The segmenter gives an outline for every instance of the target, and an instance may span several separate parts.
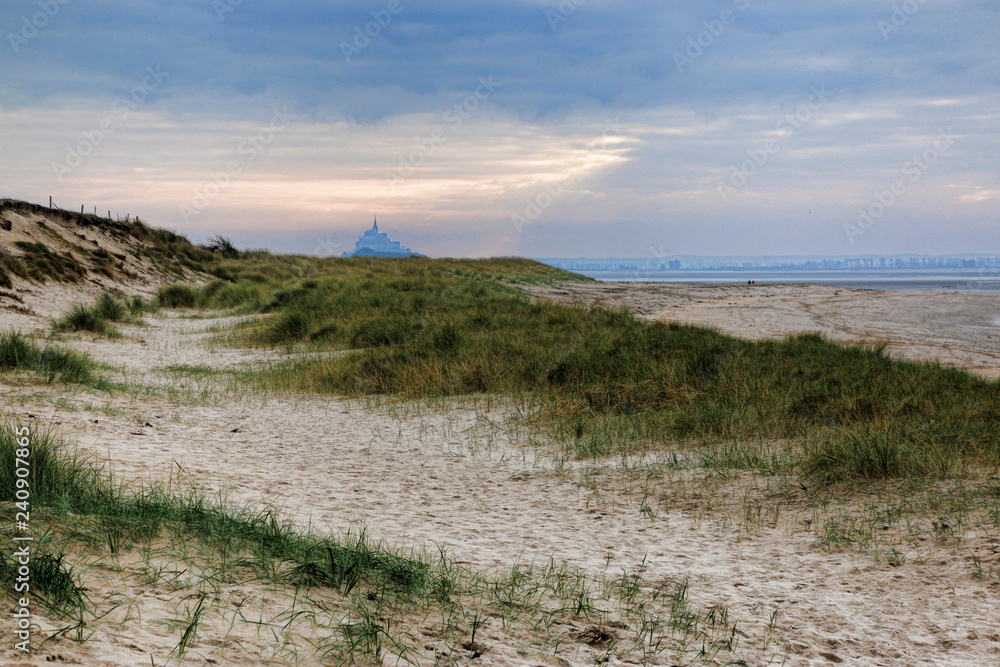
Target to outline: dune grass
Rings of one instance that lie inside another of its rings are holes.
[[[58,331],[70,331],[75,332],[86,331],[111,338],[120,337],[120,331],[94,307],[76,304],[64,316],[53,322],[53,330]]]
[[[192,277],[217,261],[218,257],[209,250],[196,246],[183,236],[167,230],[149,227],[136,217],[121,221],[90,214],[75,213],[10,199],[0,199],[0,211],[11,210],[23,215],[37,215],[49,222],[38,220],[38,226],[54,239],[63,240],[48,224],[63,225],[73,228],[91,228],[114,240],[134,255],[148,262],[161,272],[182,279]],[[42,244],[31,242],[15,242],[21,254],[15,257],[0,252],[0,286],[9,286],[11,275],[35,282],[79,282],[94,272],[112,278],[118,276],[124,266],[116,260],[124,260],[125,256],[99,248],[82,249],[78,247],[76,253],[53,251]]]
[[[93,307],[97,315],[111,322],[118,322],[126,320],[130,315],[128,305],[114,296],[108,293],[102,293],[97,299]]]
[[[87,331],[111,338],[115,338],[121,335],[114,323],[137,323],[144,314],[155,311],[159,305],[135,296],[127,300],[122,300],[109,293],[102,293],[91,306],[76,304],[62,317],[54,321],[52,325],[55,331]]]
[[[27,275],[27,269],[19,258],[8,253],[4,248],[0,247],[0,288],[11,289],[13,288],[12,276],[23,277]]]
[[[30,465],[27,480],[33,507],[43,507],[78,526],[91,526],[96,543],[109,547],[112,554],[164,532],[202,540],[214,549],[236,553],[249,552],[266,564],[262,571],[275,572],[274,563],[280,561],[288,565],[279,576],[301,585],[323,585],[335,588],[359,583],[390,585],[411,595],[435,584],[428,563],[374,547],[362,537],[342,542],[305,533],[277,516],[276,512],[231,505],[196,492],[173,494],[161,486],[146,487],[138,491],[117,483],[80,454],[69,450],[52,429],[33,423],[26,429],[30,434]],[[3,499],[13,498],[17,480],[15,459],[19,450],[18,434],[23,432],[21,422],[0,422],[0,491]],[[94,517],[94,522],[81,521],[81,517]]]
[[[281,519],[273,509],[234,505],[195,491],[146,486],[138,490],[120,484],[65,445],[56,432],[37,423],[0,422],[0,498],[12,498],[17,484],[16,459],[24,456],[24,432],[29,432],[31,514],[47,527],[32,552],[32,594],[47,612],[71,623],[54,634],[73,632],[77,642],[87,642],[96,623],[120,606],[137,581],[122,580],[123,589],[103,599],[88,584],[91,566],[142,582],[140,593],[164,584],[161,593],[176,593],[185,610],[182,617],[169,622],[179,640],[171,653],[181,660],[186,652],[194,649],[205,624],[275,628],[284,638],[280,662],[295,664],[352,664],[422,655],[424,659],[472,658],[490,649],[476,633],[486,618],[499,619],[508,633],[515,633],[539,655],[590,653],[597,664],[619,655],[646,662],[663,653],[706,662],[737,651],[737,623],[721,605],[703,611],[689,602],[687,579],[646,582],[639,572],[609,573],[597,581],[552,560],[546,565],[515,564],[510,570],[481,572],[457,566],[442,552],[431,555],[390,549],[367,539],[363,531],[340,536],[318,535]],[[243,614],[239,599],[227,607],[225,590],[264,585],[270,597],[287,597],[291,608],[271,619]],[[10,596],[17,563],[0,553],[0,590]],[[120,631],[131,617],[127,613],[117,626]],[[145,612],[140,622],[157,624]],[[410,629],[423,626],[420,640]],[[306,628],[295,619],[312,619]],[[4,512],[12,503],[0,499]],[[590,623],[583,633],[572,629]]]
[[[542,407],[535,416],[549,421],[557,434],[572,441],[578,458],[601,457],[655,448],[666,442],[774,438],[810,442],[804,470],[823,482],[948,473],[957,464],[998,465],[1000,456],[1000,383],[934,364],[889,359],[883,347],[834,344],[813,333],[777,341],[744,341],[708,329],[665,322],[642,323],[627,311],[601,307],[583,308],[532,301],[512,283],[562,279],[560,272],[523,260],[324,260],[262,256],[220,263],[219,279],[199,289],[180,286],[163,289],[161,295],[183,290],[195,306],[262,314],[226,334],[228,344],[347,351],[333,357],[318,353],[243,375],[263,388],[354,395],[388,395],[410,399],[482,393],[530,397]]]
[[[32,373],[43,377],[50,382],[58,378],[65,383],[76,383],[96,387],[103,387],[107,384],[96,372],[97,364],[85,355],[52,345],[40,346],[31,339],[16,331],[0,332],[0,371],[22,371]]]
[[[13,244],[22,251],[23,255],[19,258],[22,276],[42,282],[53,280],[60,282],[80,282],[88,273],[87,268],[83,265],[70,253],[62,253],[50,250],[47,246],[34,242],[18,241]]]
[[[195,306],[196,294],[195,290],[187,285],[175,284],[160,289],[157,293],[155,299],[156,306],[167,308],[189,308]]]

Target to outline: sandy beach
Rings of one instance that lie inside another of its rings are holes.
[[[1000,665],[1000,576],[974,577],[973,558],[988,572],[1000,570],[999,530],[972,511],[957,525],[946,507],[928,502],[904,522],[892,521],[856,548],[836,548],[822,538],[836,525],[850,525],[899,504],[948,490],[886,489],[827,499],[820,508],[786,477],[664,465],[670,451],[640,462],[565,460],[498,399],[406,405],[311,396],[264,396],[234,389],[223,376],[181,375],[168,366],[202,366],[222,370],[265,361],[276,353],[215,348],[208,330],[231,323],[231,318],[187,319],[170,314],[151,318],[119,340],[70,339],[68,345],[112,366],[122,381],[178,389],[172,396],[136,393],[114,396],[28,381],[0,386],[5,414],[49,422],[123,481],[184,483],[209,492],[225,491],[233,501],[278,506],[284,515],[323,533],[366,530],[369,537],[396,547],[447,553],[460,565],[499,572],[518,563],[544,565],[552,559],[593,578],[639,570],[649,583],[687,578],[692,605],[726,607],[740,629],[741,641],[733,652],[716,656],[709,664],[864,665]],[[570,302],[629,306],[643,317],[705,324],[751,339],[817,330],[839,341],[885,341],[894,355],[937,360],[992,377],[1000,376],[1000,297],[975,294],[865,292],[810,286],[711,287],[588,284],[531,289],[536,296]],[[92,598],[128,604],[111,611],[83,644],[63,635],[27,660],[5,645],[0,651],[3,664],[167,665],[178,634],[168,622],[188,607],[188,591],[162,583],[143,585],[135,562],[117,572],[101,567],[83,568]],[[262,618],[278,618],[290,603],[279,594],[245,584],[219,595],[219,614],[196,639],[184,664],[297,664],[272,634],[242,627],[226,631],[226,606],[239,596],[251,600]],[[478,635],[488,651],[473,660],[466,655],[418,664],[530,665],[593,664],[600,654],[583,644],[557,657],[537,652],[519,630],[488,617]],[[666,652],[649,657],[647,664],[691,664],[693,657]],[[26,313],[1,311],[0,328],[25,325]],[[41,291],[23,295],[25,305],[40,313],[46,309]],[[434,640],[418,618],[409,629],[434,649]],[[34,317],[34,331],[46,328],[42,317]],[[563,629],[570,637],[588,624]],[[943,534],[943,516],[956,526]],[[9,637],[9,616],[0,631]]]

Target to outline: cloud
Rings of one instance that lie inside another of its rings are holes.
[[[202,232],[273,229],[275,215],[284,215],[290,229],[342,231],[365,223],[372,208],[417,232],[426,252],[447,254],[509,252],[549,256],[571,249],[558,238],[571,234],[575,254],[641,254],[652,239],[683,252],[713,244],[738,250],[766,235],[790,251],[850,250],[831,246],[844,221],[943,126],[965,136],[894,209],[891,217],[917,220],[906,235],[875,231],[863,240],[907,251],[933,248],[934,220],[946,217],[980,247],[984,217],[996,220],[997,84],[999,6],[983,1],[873,3],[851,0],[823,3],[759,0],[653,2],[649,0],[511,0],[331,3],[311,0],[279,4],[232,0],[69,1],[15,52],[10,40],[39,9],[38,1],[16,0],[0,7],[9,75],[0,80],[0,147],[5,155],[0,180],[13,196],[93,201],[97,206],[143,211],[156,223]],[[780,145],[731,198],[722,200],[717,187],[770,138]],[[79,167],[59,178],[52,168],[108,118],[115,126]],[[268,125],[275,109],[287,109],[294,119],[250,161],[239,155],[240,145]],[[178,212],[235,159],[240,171],[189,221]],[[817,85],[832,95],[797,128],[778,128],[782,118],[800,108]],[[510,221],[555,182],[566,185],[519,234]],[[124,117],[118,109],[147,78],[150,67],[170,73]],[[472,97],[476,106],[457,125],[445,115]],[[475,96],[484,77],[502,84],[486,96]]]

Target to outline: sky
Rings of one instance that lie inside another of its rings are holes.
[[[0,196],[133,216],[200,241],[219,233],[240,246],[328,256],[350,250],[377,213],[381,231],[428,256],[663,257],[674,255],[819,255],[1000,253],[1000,4],[993,0],[472,0],[275,1],[255,0],[4,0],[0,8]]]

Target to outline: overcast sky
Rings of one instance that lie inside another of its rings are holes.
[[[0,7],[0,195],[61,206],[135,215],[198,240],[222,232],[240,246],[329,255],[349,250],[377,212],[381,228],[395,240],[431,256],[517,255],[543,257],[735,254],[1000,253],[1000,4],[995,0],[676,0],[386,0],[343,2],[311,0],[5,0]]]

